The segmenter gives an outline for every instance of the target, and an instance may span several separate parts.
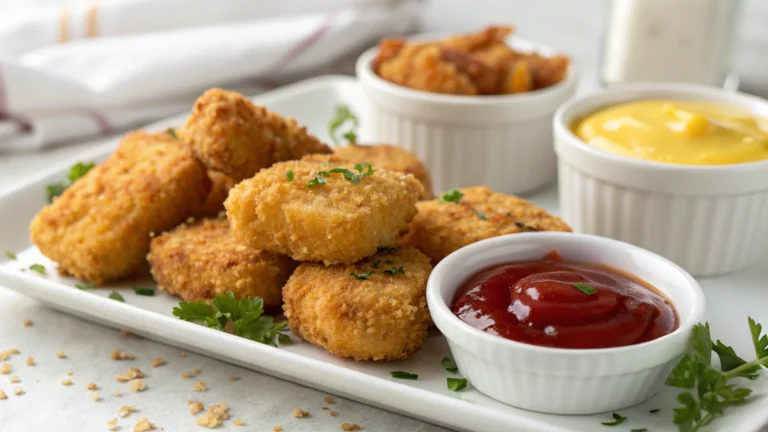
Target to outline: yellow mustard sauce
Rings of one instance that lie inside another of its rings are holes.
[[[732,106],[703,102],[656,100],[644,100],[609,107],[593,113],[575,125],[574,133],[583,140],[593,146],[608,152],[629,157],[667,163],[694,165],[715,165],[745,163],[768,159],[768,120],[753,117],[750,112]]]

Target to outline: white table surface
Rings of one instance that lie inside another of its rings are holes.
[[[286,431],[338,431],[343,422],[359,423],[366,431],[440,431],[446,429],[338,397],[330,407],[340,415],[332,417],[322,410],[324,393],[192,353],[182,359],[178,349],[140,338],[123,338],[115,331],[48,309],[33,301],[0,287],[0,350],[17,347],[22,354],[12,358],[13,373],[0,376],[0,388],[10,395],[14,386],[22,385],[26,394],[0,401],[0,431],[106,431],[107,423],[122,405],[136,405],[138,412],[118,421],[122,431],[132,430],[138,418],[146,417],[166,431],[202,430],[188,411],[187,399],[199,400],[206,404],[229,402],[231,416],[245,421],[245,427],[232,426],[230,420],[222,430],[267,431],[280,424]],[[430,5],[425,21],[426,31],[464,30],[480,27],[491,22],[513,22],[522,36],[562,49],[575,59],[583,76],[580,92],[597,86],[596,71],[605,0],[490,1],[436,0]],[[759,82],[760,71],[768,69],[768,57],[756,54],[768,52],[768,1],[747,0],[747,11],[737,65],[749,90],[768,90],[768,83]],[[40,153],[23,155],[0,155],[0,190],[7,188],[62,158],[91,147],[91,142]],[[131,393],[125,385],[116,383],[112,376],[130,367],[139,367],[146,372],[148,389],[141,393]],[[182,379],[182,372],[201,368],[198,378],[209,386],[208,392],[198,393],[191,390],[195,379]],[[111,351],[118,347],[137,356],[135,361],[114,361],[109,358]],[[103,400],[95,403],[85,385],[91,382],[98,383]],[[290,414],[295,407],[310,411],[310,418],[296,419]],[[162,356],[169,363],[156,369],[149,367],[150,360]],[[71,370],[74,386],[66,387],[60,383]],[[9,384],[9,377],[15,374],[21,378],[21,384]],[[29,355],[36,357],[37,366],[25,365]],[[59,360],[54,353],[62,349],[68,358]],[[24,327],[25,319],[33,320],[33,327]],[[117,388],[123,393],[119,398],[111,395]],[[232,375],[242,378],[238,381],[227,380]]]

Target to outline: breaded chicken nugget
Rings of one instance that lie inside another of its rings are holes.
[[[329,155],[313,155],[307,156],[303,159],[326,160],[341,160],[353,163],[369,163],[374,166],[389,170],[413,175],[422,184],[423,192],[420,196],[419,200],[427,200],[433,197],[431,178],[427,168],[416,155],[401,147],[389,144],[369,145],[362,145],[351,143],[348,145],[334,148],[334,158],[329,158]]]
[[[494,192],[486,186],[478,186],[451,191],[434,200],[417,203],[418,212],[411,225],[409,232],[401,243],[414,246],[429,257],[434,265],[454,251],[462,247],[481,240],[502,235],[533,231],[559,231],[570,232],[571,228],[558,217],[550,215],[544,210],[518,197]]]
[[[384,170],[371,165],[359,166],[307,160],[279,163],[240,183],[231,190],[225,205],[235,239],[254,248],[287,255],[298,261],[321,261],[326,264],[351,263],[374,254],[377,247],[394,243],[400,234],[405,232],[416,211],[415,205],[422,190],[420,183],[411,175]]]
[[[331,153],[330,148],[308,133],[305,127],[300,127],[294,119],[283,117],[260,106],[256,106],[248,99],[238,93],[217,89],[210,89],[201,95],[196,101],[192,112],[185,125],[178,132],[181,139],[192,146],[196,155],[207,167],[224,173],[238,180],[249,178],[263,168],[269,167],[276,162],[298,159],[307,154],[322,153]]]
[[[281,302],[281,289],[297,265],[293,260],[284,256],[254,249],[236,243],[231,235],[229,222],[225,219],[208,219],[190,225],[184,224],[152,240],[150,252],[147,257],[154,277],[158,284],[158,288],[178,296],[187,301],[208,300],[231,290],[237,299],[244,298],[262,297],[265,306],[270,307],[279,306]]]
[[[212,170],[208,170],[207,174],[211,182],[211,188],[202,205],[192,216],[196,218],[215,217],[224,210],[224,202],[228,196],[229,190],[238,183],[236,180],[220,172]]]
[[[30,228],[32,239],[42,253],[59,264],[59,271],[98,284],[129,275],[142,267],[149,249],[151,232],[158,233],[176,226],[198,208],[209,191],[210,183],[204,167],[186,146],[181,146],[167,133],[149,134],[139,131],[125,136],[114,154],[65,191],[60,197],[40,211],[32,222]]]
[[[349,357],[359,360],[395,360],[407,358],[421,347],[426,336],[429,320],[425,296],[427,279],[432,269],[428,258],[414,248],[404,247],[393,250],[386,249],[364,261],[349,265],[325,266],[319,263],[301,263],[283,289],[284,312],[292,331],[304,339],[339,357]]]

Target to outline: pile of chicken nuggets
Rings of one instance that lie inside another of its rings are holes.
[[[59,272],[99,285],[150,270],[160,288],[187,301],[208,300],[230,291],[237,297],[261,297],[266,307],[281,307],[293,333],[335,355],[360,360],[384,361],[408,358],[423,345],[430,323],[425,294],[427,280],[434,264],[458,248],[483,239],[504,234],[541,230],[570,231],[566,223],[525,201],[481,186],[455,190],[434,199],[429,173],[416,156],[395,145],[347,145],[333,150],[294,121],[264,109],[237,93],[212,88],[199,97],[186,124],[174,133],[132,132],[124,137],[114,153],[37,214],[30,227],[32,239],[43,254],[57,262]]]

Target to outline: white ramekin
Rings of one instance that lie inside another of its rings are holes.
[[[541,232],[509,235],[481,241],[458,250],[441,261],[432,272],[427,285],[427,301],[434,323],[446,337],[461,374],[479,391],[506,404],[535,411],[557,414],[587,414],[618,410],[638,403],[650,397],[661,388],[670,372],[688,348],[692,326],[704,319],[706,306],[704,296],[698,284],[689,274],[672,262],[651,252],[619,241],[583,234]],[[496,265],[525,260],[540,259],[555,249],[565,261],[604,264],[628,272],[652,284],[672,302],[680,317],[680,327],[670,334],[646,343],[617,348],[599,349],[564,349],[536,346],[509,340],[483,332],[467,324],[454,315],[449,308],[457,290],[466,280],[478,272]]]
[[[426,163],[431,173],[436,193],[458,187],[486,185],[497,191],[518,194],[544,187],[556,179],[556,159],[552,146],[551,120],[558,106],[574,94],[578,80],[572,64],[564,81],[548,88],[528,93],[498,96],[466,96],[435,94],[411,89],[391,83],[379,77],[371,68],[379,48],[374,47],[362,54],[357,61],[356,74],[369,101],[369,108],[366,126],[372,140],[399,145],[414,153]],[[552,54],[550,49],[513,38],[511,45],[517,49]]]
[[[768,117],[768,101],[748,95],[705,86],[674,84],[639,84],[619,87],[576,98],[558,109],[554,121],[555,147],[558,156],[559,176],[560,214],[576,232],[595,234],[620,240],[643,247],[671,259],[696,276],[709,276],[734,271],[754,263],[768,250],[768,161],[720,166],[695,166],[661,163],[619,156],[602,151],[583,142],[571,130],[575,122],[605,106],[641,99],[695,100],[713,102],[742,107],[761,117]]]

